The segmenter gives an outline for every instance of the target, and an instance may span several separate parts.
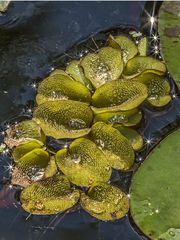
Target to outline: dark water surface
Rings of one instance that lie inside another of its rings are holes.
[[[100,46],[108,33],[95,34],[102,31],[120,26],[116,31],[124,31],[125,25],[130,29],[134,29],[141,30],[148,35],[150,31],[150,26],[146,24],[147,16],[145,9],[152,14],[154,3],[138,2],[13,2],[10,6],[8,13],[0,16],[0,118],[1,128],[0,141],[3,141],[3,130],[12,122],[19,120],[20,116],[31,117],[31,111],[34,105],[34,99],[36,91],[34,86],[51,72],[56,66],[65,66],[65,62],[70,61],[71,58],[78,58],[85,50],[92,51],[97,48],[95,42]],[[75,209],[69,213],[60,214],[53,216],[30,216],[22,210],[18,202],[18,197],[19,189],[9,187],[9,175],[8,164],[11,160],[8,153],[0,156],[0,240],[50,240],[137,240],[148,239],[141,235],[131,220],[129,215],[120,220],[113,222],[102,222],[93,218],[79,208]],[[159,110],[143,106],[144,120],[139,128],[139,130],[146,140],[150,139],[152,144],[145,144],[143,151],[137,155],[137,162],[141,162],[150,150],[161,138],[180,125],[180,102],[178,97],[176,88],[170,76],[168,76],[172,89],[172,93],[175,97],[168,106]],[[128,192],[133,171],[123,173],[115,171],[112,181],[123,189]],[[89,38],[89,40],[81,44],[75,44]],[[95,36],[90,39],[89,36]]]

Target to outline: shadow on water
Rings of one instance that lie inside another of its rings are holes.
[[[132,29],[141,30],[144,34],[149,35],[149,25],[147,22],[147,11],[151,14],[153,11],[154,2],[147,3],[144,11],[145,2],[12,2],[8,12],[0,17],[0,119],[2,132],[0,141],[3,141],[3,129],[9,124],[24,117],[31,117],[31,111],[34,106],[34,99],[36,91],[36,85],[54,69],[59,66],[64,67],[71,58],[79,58],[86,50],[93,51],[99,46],[105,43],[107,35],[111,32],[122,32]],[[0,156],[0,240],[36,240],[40,239],[45,240],[49,239],[74,240],[137,240],[148,239],[139,233],[129,216],[114,222],[100,222],[90,216],[78,207],[65,213],[52,216],[30,216],[21,209],[18,199],[20,189],[12,188],[9,184],[9,170],[8,165],[11,161],[10,155],[7,151],[5,154]],[[180,102],[178,97],[176,88],[170,76],[168,76],[172,89],[173,100],[168,106],[159,110],[144,106],[142,108],[144,115],[144,120],[139,127],[139,132],[141,132],[145,139],[150,139],[152,144],[148,145],[145,144],[144,148],[137,156],[137,167],[139,162],[143,161],[149,151],[158,143],[160,139],[179,126],[180,110]],[[124,191],[128,192],[129,187],[133,171],[125,173],[115,171],[112,178],[113,183],[121,187]],[[157,26],[152,30],[157,32]],[[160,3],[156,7],[156,12]]]

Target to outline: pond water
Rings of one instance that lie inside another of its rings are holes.
[[[0,117],[1,129],[0,140],[2,143],[4,137],[3,132],[8,125],[25,117],[31,117],[36,91],[36,84],[44,78],[55,68],[59,66],[63,67],[72,58],[77,58],[86,50],[91,51],[102,44],[105,38],[109,32],[120,32],[132,29],[141,30],[145,35],[150,35],[150,30],[157,31],[157,25],[152,30],[147,20],[147,13],[157,12],[160,3],[155,6],[154,2],[101,2],[12,2],[8,12],[0,17]],[[9,184],[9,171],[8,164],[12,161],[8,152],[0,156],[0,240],[36,240],[40,239],[44,240],[48,239],[75,240],[138,240],[147,239],[137,228],[129,215],[120,220],[113,222],[102,222],[95,219],[90,216],[81,209],[77,208],[65,213],[52,216],[30,216],[22,210],[18,201],[19,188],[12,188]],[[126,173],[118,172],[114,173],[112,180],[116,185],[120,186],[124,191],[128,192],[133,172],[136,168],[144,159],[150,150],[157,144],[160,139],[179,126],[180,121],[180,102],[177,94],[177,90],[171,77],[168,75],[172,90],[171,91],[174,97],[170,104],[164,108],[160,109],[155,109],[145,106],[141,107],[144,113],[144,120],[139,127],[139,132],[143,135],[145,140],[150,140],[150,144],[146,144],[141,152],[137,155],[135,169]],[[99,34],[97,34],[102,31],[106,31]]]

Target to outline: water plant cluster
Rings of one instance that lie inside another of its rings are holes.
[[[37,105],[33,112],[33,118],[16,124],[7,130],[6,144],[11,148],[14,165],[11,184],[23,186],[20,198],[23,207],[28,213],[41,215],[55,214],[73,207],[78,203],[89,213],[96,218],[104,221],[118,219],[124,216],[129,210],[129,197],[120,189],[110,183],[112,169],[126,171],[132,168],[135,160],[135,152],[140,150],[143,146],[143,137],[137,132],[136,127],[144,117],[140,108],[141,104],[148,104],[154,107],[162,107],[168,104],[171,100],[169,83],[166,79],[166,67],[163,62],[147,55],[147,38],[143,37],[137,46],[129,36],[122,35],[116,36],[110,35],[105,46],[96,52],[87,54],[78,60],[71,61],[65,70],[57,69],[39,84],[36,97]],[[47,135],[57,139],[71,139],[72,141],[56,152],[50,150],[46,144]]]

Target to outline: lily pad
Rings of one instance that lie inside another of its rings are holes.
[[[68,149],[63,149],[58,151],[56,155],[56,161],[59,168],[68,178],[71,182],[79,186],[90,186],[93,182],[97,181],[101,181],[106,182],[110,179],[111,175],[111,168],[106,157],[96,145],[91,141],[84,138],[80,138],[73,141]]]
[[[103,47],[105,48],[101,48],[97,54],[93,53],[90,53],[85,56],[81,61],[81,65],[84,71],[85,77],[90,80],[92,84],[96,89],[107,82],[118,79],[120,76],[123,70],[123,62],[121,58],[121,52],[119,49],[115,49],[110,47]]]
[[[149,56],[136,56],[128,61],[126,66],[123,71],[123,76],[132,78],[133,77],[137,76],[143,72],[145,71],[148,72],[153,72],[159,75],[164,75],[166,72],[166,67],[164,63],[156,59]]]
[[[36,100],[37,104],[41,104],[47,101],[60,100],[66,100],[68,99],[78,101],[86,102],[90,103],[91,101],[91,94],[89,90],[81,83],[72,79],[72,78],[67,75],[58,73],[60,74],[58,74],[52,75],[47,78],[41,82],[38,88],[38,92],[36,96]]]
[[[161,107],[166,105],[171,101],[170,90],[170,85],[166,79],[165,78],[165,77],[157,75],[158,74],[148,73],[142,73],[142,74],[131,80],[133,80],[138,81],[145,84],[147,86],[148,90],[148,95],[147,102],[156,107]]]
[[[132,179],[131,194],[131,198],[130,203],[132,216],[135,222],[142,231],[152,240],[180,240],[180,210],[179,206],[180,186],[179,155],[180,157],[180,130],[177,130],[164,139],[147,158],[137,171]]]
[[[144,84],[137,82],[128,80],[124,80],[120,79],[121,80],[117,80],[108,82],[102,86],[97,89],[92,97],[92,108],[95,113],[99,113],[113,111],[125,111],[133,109],[137,107],[146,99],[148,95],[147,88]]]
[[[94,123],[99,122],[104,122],[108,124],[117,124],[115,123],[121,124],[125,126],[132,126],[136,125],[141,121],[142,117],[142,112],[138,109],[137,108],[127,111],[109,112],[102,113],[98,114],[95,115],[94,119]]]
[[[138,51],[137,46],[135,44],[129,37],[121,35],[122,36],[118,36],[112,37],[114,36],[110,35],[108,41],[109,45],[114,48],[116,48],[121,50],[124,63],[125,63],[130,59],[137,55]]]
[[[180,57],[179,59],[180,45],[180,13],[179,15],[180,9],[180,2],[178,1],[164,1],[161,6],[159,13],[159,20],[158,24],[159,26],[158,30],[159,29],[161,48],[162,53],[168,69],[172,75],[178,86],[180,89],[180,70],[179,65]]]
[[[143,139],[141,135],[135,130],[131,128],[123,126],[119,124],[116,124],[112,126],[119,131],[123,136],[127,138],[135,151],[140,151],[138,150],[142,149],[143,145]]]
[[[81,206],[91,215],[96,218],[104,221],[120,219],[126,215],[129,209],[129,200],[125,193],[123,192],[118,188],[114,186],[108,184],[106,183],[98,182],[94,184],[93,184],[89,190],[87,194],[83,193],[82,192],[80,200],[81,202]]]
[[[57,214],[58,213],[66,210],[74,206],[77,202],[79,198],[79,191],[77,190],[72,190],[70,184],[70,183],[66,177],[58,175],[53,177],[42,180],[32,184],[23,190],[20,196],[21,203],[24,210],[32,214],[41,215]]]
[[[129,142],[127,138],[123,136],[120,132],[109,125],[106,124],[102,122],[97,122],[92,126],[91,133],[91,138],[104,153],[107,158],[110,165],[111,166],[116,169],[127,170],[133,165],[134,161],[134,152],[130,142]]]
[[[6,131],[7,135],[5,139],[5,143],[11,148],[15,147],[13,146],[18,146],[19,144],[24,143],[30,141],[37,141],[40,145],[44,143],[46,139],[46,138],[42,130],[36,122],[32,120],[26,120],[14,125],[8,129]]]
[[[69,100],[54,100],[56,101],[51,101],[43,103],[36,108],[33,115],[35,121],[40,125],[44,132],[47,136],[51,136],[58,139],[63,138],[76,138],[85,135],[90,131],[90,127],[93,120],[93,114],[90,108],[87,104],[75,101]]]

